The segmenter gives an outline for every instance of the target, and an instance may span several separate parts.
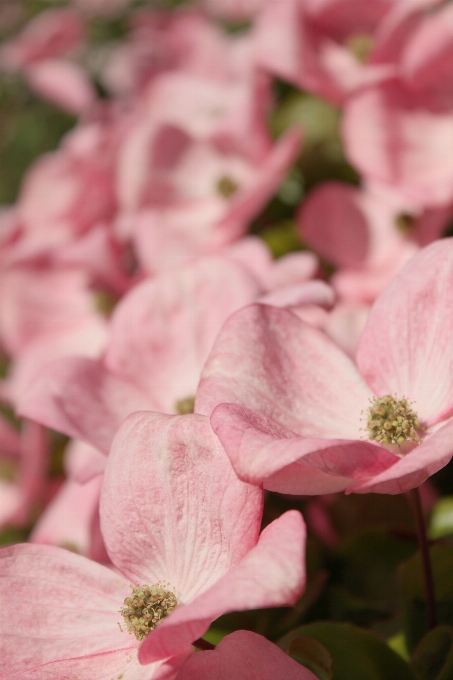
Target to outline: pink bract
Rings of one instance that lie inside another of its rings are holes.
[[[453,258],[453,239],[445,239],[428,246],[410,261],[380,296],[371,310],[357,353],[357,366],[323,334],[302,322],[289,311],[254,305],[233,315],[225,325],[205,366],[196,401],[196,411],[210,414],[213,426],[240,477],[286,493],[315,494],[343,490],[366,492],[399,493],[417,486],[449,461],[453,453],[451,441],[453,406],[452,312]],[[388,394],[412,402],[422,426],[419,445],[404,455],[395,445],[392,451],[366,439],[366,412],[373,397]]]
[[[277,268],[263,256],[268,253],[264,245],[256,243],[247,251],[256,256],[257,264],[253,273],[231,257],[201,258],[191,266],[144,281],[128,293],[117,306],[110,322],[110,338],[103,358],[97,361],[79,357],[60,359],[44,367],[32,386],[22,396],[20,412],[71,436],[86,440],[107,454],[114,434],[124,418],[135,410],[150,409],[170,413],[177,413],[195,394],[203,365],[224,322],[233,312],[259,298],[271,288],[274,304],[296,306],[309,302],[327,304],[332,303],[332,291],[323,281],[302,282],[278,289],[278,282],[291,280],[299,269],[301,278],[310,272],[305,258],[296,254]],[[313,265],[313,258],[309,258],[308,266]],[[94,471],[100,472],[95,463]]]
[[[287,680],[316,680],[316,676],[306,668],[302,666],[287,655],[281,649],[264,638],[250,631],[237,631],[222,639],[214,651],[201,652],[191,656],[178,675],[178,680],[239,680],[274,680],[281,678]]]
[[[194,415],[175,417],[141,412],[130,417],[115,437],[101,495],[101,525],[107,549],[117,572],[69,552],[48,546],[18,545],[0,551],[1,588],[6,597],[0,615],[2,664],[7,677],[38,678],[44,665],[49,679],[57,679],[70,672],[90,680],[106,670],[113,675],[123,672],[133,679],[173,677],[190,650],[190,644],[207,630],[212,620],[229,610],[293,604],[304,586],[304,524],[299,512],[290,511],[268,526],[258,538],[262,506],[262,490],[238,480],[205,417]],[[130,584],[151,585],[163,581],[178,599],[178,607],[139,644],[132,635],[121,631],[119,609],[130,592]],[[23,643],[23,616],[29,621],[26,647]],[[137,661],[154,664],[144,670],[139,667]]]

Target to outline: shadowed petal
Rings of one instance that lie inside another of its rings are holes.
[[[240,630],[225,637],[213,651],[200,652],[193,655],[185,665],[178,676],[178,680],[275,680],[280,677],[289,680],[316,680],[316,676],[307,669],[302,666],[265,638],[250,631]]]

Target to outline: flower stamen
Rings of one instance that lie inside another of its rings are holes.
[[[377,397],[371,400],[371,405],[368,410],[367,421],[367,428],[369,439],[378,443],[385,444],[395,444],[400,445],[407,441],[420,443],[420,438],[417,431],[421,426],[418,416],[409,403],[405,398],[399,400],[389,394],[379,398]]]
[[[127,630],[130,634],[134,634],[137,640],[141,641],[160,623],[162,619],[175,609],[177,602],[175,595],[170,591],[165,589],[167,584],[158,583],[150,587],[147,585],[131,587],[132,591],[131,596],[125,598],[123,608],[119,610],[124,619]]]

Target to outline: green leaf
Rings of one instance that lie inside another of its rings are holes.
[[[260,236],[266,243],[272,252],[273,256],[277,258],[294,251],[301,249],[302,245],[297,233],[295,221],[289,220],[272,225],[261,231]]]
[[[453,496],[447,496],[440,499],[436,504],[432,512],[428,533],[430,538],[437,539],[453,533]]]
[[[426,604],[424,578],[420,556],[418,552],[417,554],[400,566],[399,574],[400,590],[404,603],[404,628],[409,649],[412,651],[428,630],[428,617]],[[453,581],[451,577],[453,569],[453,547],[445,545],[436,545],[431,548],[430,553],[433,572],[437,620],[439,624],[449,625],[453,626]]]
[[[297,637],[291,643],[289,647],[289,655],[314,673],[319,680],[332,680],[332,660],[329,653],[324,646],[315,639],[302,637]]]
[[[319,622],[299,627],[286,635],[280,640],[280,646],[286,650],[290,649],[292,642],[297,638],[312,638],[325,647],[332,660],[332,680],[417,680],[415,676],[407,663],[384,642],[371,633],[350,624],[330,622]]]
[[[440,626],[431,631],[421,640],[414,653],[411,662],[411,666],[418,680],[453,680],[453,628],[445,626]]]

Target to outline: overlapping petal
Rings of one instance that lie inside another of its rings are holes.
[[[208,590],[200,595],[191,602],[178,608],[168,617],[145,640],[140,647],[139,658],[142,663],[156,661],[177,653],[204,633],[214,619],[227,612],[294,604],[301,593],[305,584],[305,566],[304,562],[305,542],[305,525],[299,512],[293,510],[287,512],[264,529],[256,546],[252,548],[239,564],[227,573]]]
[[[262,507],[262,490],[238,480],[227,457],[210,427],[208,418],[196,415],[170,416],[154,413],[137,413],[129,417],[116,436],[109,456],[101,499],[101,525],[107,549],[114,564],[134,582],[153,584],[162,581],[170,583],[179,602],[186,602],[207,589],[237,563],[255,544],[258,536]]]

